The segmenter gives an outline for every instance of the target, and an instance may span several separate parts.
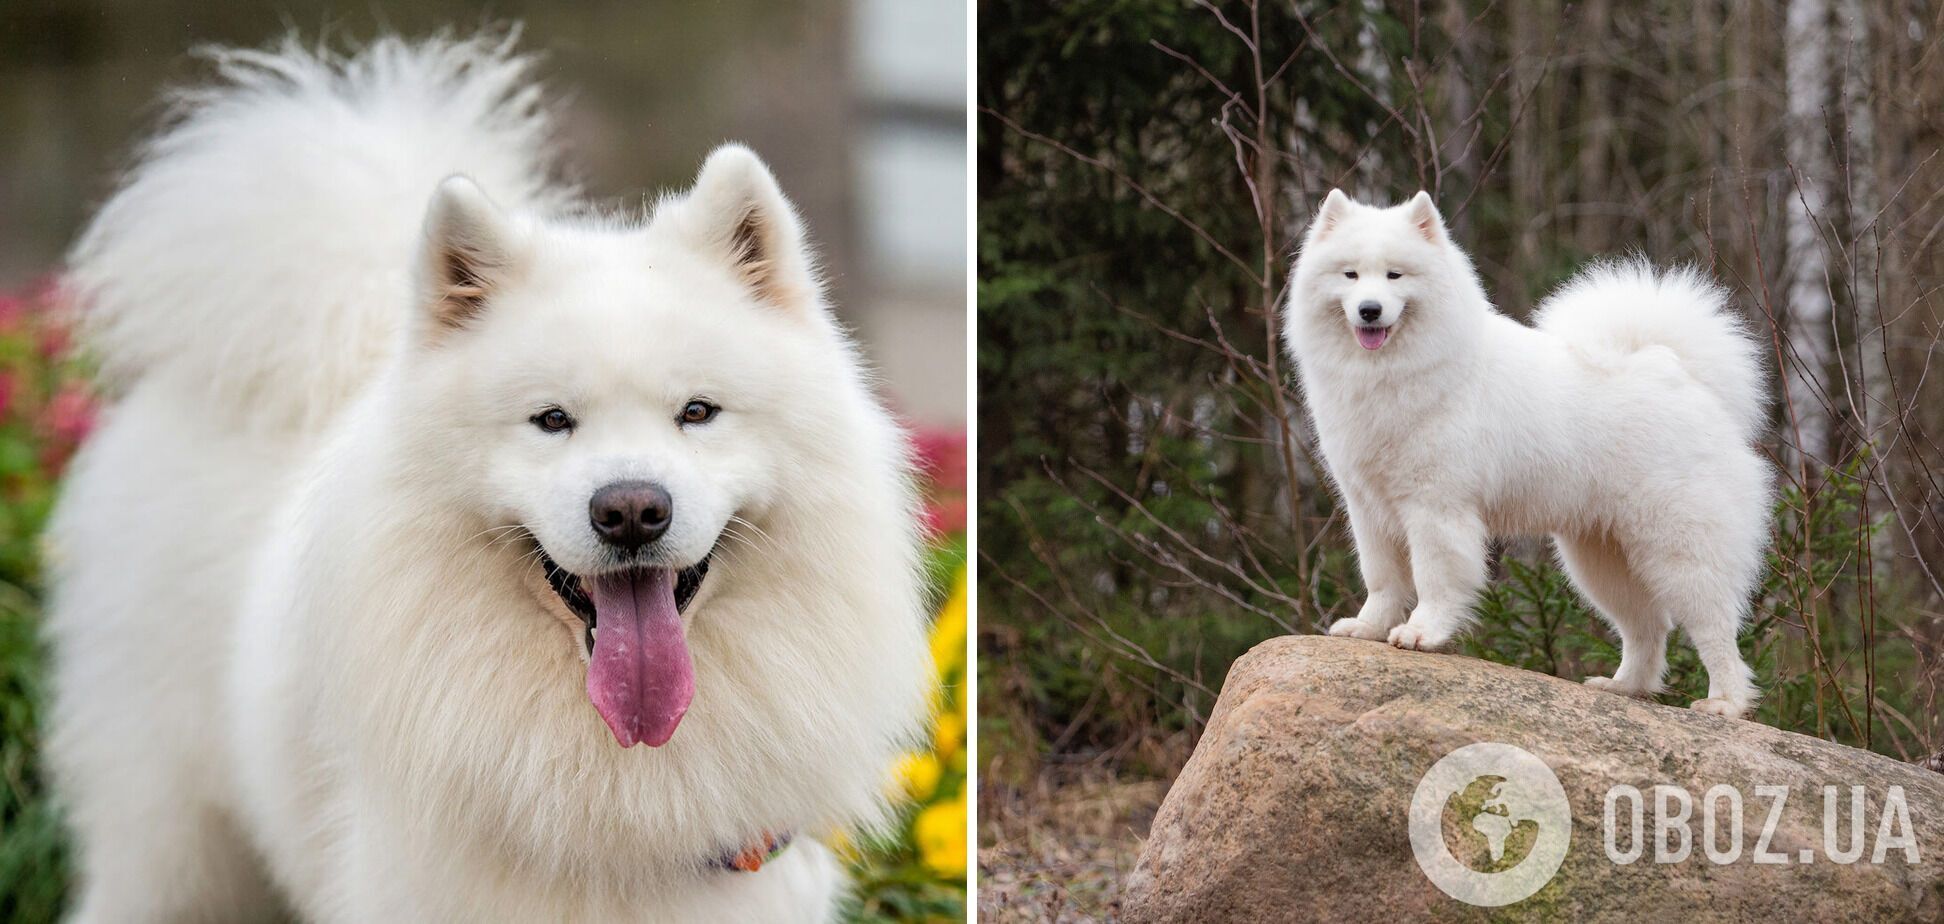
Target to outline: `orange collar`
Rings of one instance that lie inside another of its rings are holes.
[[[756,839],[748,843],[738,850],[722,854],[712,864],[715,869],[744,872],[757,872],[763,865],[776,859],[792,842],[793,836],[786,833],[781,835],[765,832]]]

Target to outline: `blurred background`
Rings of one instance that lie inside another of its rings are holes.
[[[94,420],[85,357],[70,356],[59,316],[61,254],[93,209],[110,191],[136,140],[162,115],[161,92],[207,74],[190,50],[208,43],[263,47],[294,29],[308,42],[354,43],[385,29],[407,35],[524,22],[522,48],[544,56],[537,74],[563,103],[561,144],[593,197],[623,201],[690,182],[707,151],[726,139],[746,142],[766,159],[805,217],[822,254],[837,312],[860,336],[894,408],[911,423],[924,469],[941,613],[934,630],[942,690],[935,746],[892,769],[914,805],[903,826],[884,841],[846,845],[861,887],[851,915],[860,920],[960,919],[966,854],[963,674],[965,473],[966,9],[961,0],[718,0],[712,3],[383,0],[217,4],[184,0],[8,0],[0,5],[0,921],[47,921],[58,915],[66,885],[58,812],[36,767],[40,686],[37,537],[63,463]]]
[[[1279,0],[980,1],[976,101],[980,539],[980,906],[997,920],[1107,919],[1155,806],[1192,748],[1233,658],[1261,640],[1354,616],[1364,594],[1341,513],[1324,479],[1289,367],[1274,345],[1286,271],[1308,219],[1331,186],[1386,204],[1429,189],[1502,310],[1517,317],[1593,256],[1636,250],[1661,263],[1693,261],[1723,282],[1767,348],[1776,396],[1768,453],[1780,483],[1770,567],[1742,642],[1764,690],[1757,721],[1942,768],[1944,649],[1944,385],[1936,374],[1944,255],[1944,8],[1919,0]],[[1467,653],[1577,680],[1613,668],[1618,650],[1536,542],[1498,547]],[[1685,639],[1674,639],[1667,704],[1684,705],[1706,688]]]
[[[177,0],[9,0],[0,6],[0,291],[22,287],[52,269],[94,205],[107,195],[135,139],[160,116],[159,91],[205,73],[188,51],[202,44],[263,45],[294,28],[307,39],[354,41],[384,28],[408,35],[515,20],[526,24],[523,46],[545,54],[539,76],[566,101],[563,145],[597,197],[621,199],[690,182],[708,149],[725,140],[743,140],[765,158],[802,211],[824,256],[836,305],[862,336],[902,410],[927,423],[961,423],[964,417],[965,161],[965,9],[957,0],[718,0],[714,2],[500,2],[485,6],[453,0],[372,0],[219,4]]]

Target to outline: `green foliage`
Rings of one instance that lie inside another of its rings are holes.
[[[942,882],[936,875],[914,867],[888,867],[873,865],[855,871],[854,896],[845,913],[846,919],[857,924],[890,924],[915,921],[936,922],[955,922],[964,920],[966,894],[965,885]]]
[[[955,536],[934,546],[927,560],[941,606],[931,628],[932,657],[939,670],[939,700],[931,747],[908,755],[896,773],[910,803],[894,832],[867,839],[858,851],[845,844],[842,849],[850,854],[853,891],[844,912],[846,919],[864,924],[887,924],[894,921],[962,921],[966,894],[965,843],[969,792],[965,740],[967,700],[965,644],[968,619],[964,536]]]
[[[1211,86],[1250,87],[1258,63],[1217,17],[1176,0],[1095,0],[1053,5],[1027,0],[987,0],[979,5],[981,60],[978,77],[979,465],[982,536],[981,669],[1002,709],[982,711],[981,730],[1033,752],[1053,741],[1074,752],[1127,751],[1128,740],[1166,736],[1195,724],[1234,656],[1297,618],[1289,598],[1341,598],[1341,551],[1265,552],[1300,545],[1280,508],[1282,436],[1273,412],[1282,383],[1245,359],[1271,352],[1263,310],[1283,270],[1295,215],[1279,214],[1266,241],[1226,127],[1246,136],[1256,130],[1248,115]],[[1382,117],[1374,102],[1342,81],[1322,56],[1291,57],[1263,101],[1278,133],[1310,118],[1305,140],[1325,148],[1355,147],[1337,129]],[[1216,561],[1242,562],[1244,541],[1271,559],[1248,567],[1259,586],[1231,589],[1249,607],[1239,616],[1219,588],[1233,577],[1209,561],[1184,559],[1176,534],[1191,536]],[[1279,14],[1262,18],[1268,70],[1310,39],[1301,23]],[[1311,25],[1332,40],[1354,45],[1354,20],[1324,15]],[[1288,192],[1265,191],[1272,208],[1287,209]]]
[[[45,689],[42,681],[45,652],[39,633],[39,533],[53,501],[56,475],[91,421],[94,409],[79,385],[86,370],[58,358],[66,339],[63,327],[49,314],[58,294],[50,284],[24,298],[0,293],[0,921],[51,922],[58,918],[65,891],[65,838],[39,759]]]
[[[1598,630],[1598,619],[1572,587],[1566,575],[1548,559],[1531,560],[1508,556],[1500,561],[1504,576],[1487,586],[1476,606],[1480,625],[1463,639],[1462,649],[1472,656],[1559,676],[1571,676],[1573,671],[1582,668],[1610,674],[1619,659],[1618,647]]]
[[[51,922],[57,919],[63,899],[64,836],[37,763],[39,739],[37,717],[44,696],[40,683],[42,660],[33,601],[12,584],[0,585],[0,919],[16,922]]]

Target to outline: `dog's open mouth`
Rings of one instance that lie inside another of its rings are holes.
[[[686,569],[638,567],[584,577],[565,570],[541,548],[539,555],[546,581],[570,612],[581,618],[588,655],[587,695],[623,748],[642,742],[656,748],[670,740],[694,696],[693,670],[680,615],[699,590],[708,571],[709,557]]]
[[[1356,326],[1355,335],[1358,342],[1364,349],[1374,351],[1385,345],[1392,333],[1392,328],[1388,326]]]

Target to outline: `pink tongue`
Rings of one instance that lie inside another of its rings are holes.
[[[588,670],[587,694],[623,748],[642,742],[656,748],[669,740],[687,710],[694,692],[692,665],[674,598],[675,573],[667,568],[603,576],[594,581],[591,594],[596,612],[595,640]]]
[[[1356,337],[1361,346],[1367,350],[1376,350],[1385,344],[1391,331],[1388,327],[1380,328],[1365,327],[1359,326],[1356,330]]]

